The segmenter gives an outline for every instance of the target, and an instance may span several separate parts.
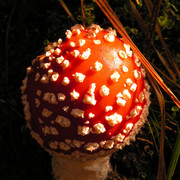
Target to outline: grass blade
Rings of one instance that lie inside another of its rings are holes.
[[[152,42],[155,31],[156,26],[157,22],[157,20],[159,13],[160,8],[162,0],[155,0],[154,3],[153,11],[152,16],[152,26],[150,34],[149,43],[150,41],[149,45],[151,45],[151,41]]]
[[[129,0],[129,3],[131,7],[133,15],[134,16],[142,31],[147,37],[148,33],[148,30],[146,24],[145,25],[144,21],[139,12],[136,8],[134,4],[131,0]]]
[[[157,153],[158,153],[158,146],[156,142],[155,136],[153,132],[153,128],[152,128],[150,123],[147,119],[147,122],[150,132],[152,136],[153,140]],[[159,134],[157,132],[157,128],[155,128],[156,133]]]
[[[174,174],[176,167],[179,157],[180,153],[180,131],[178,128],[178,135],[176,140],[175,145],[173,149],[173,152],[169,166],[167,174],[167,180],[171,180]]]
[[[81,4],[82,18],[82,23],[85,28],[85,18],[84,5],[83,0],[81,0]]]
[[[156,52],[159,58],[167,70],[169,74],[172,78],[175,82],[176,80],[176,78],[174,73],[170,67],[169,66],[169,65],[165,59],[158,50],[154,47],[154,49]]]
[[[166,74],[163,72],[158,68],[154,65],[153,66],[155,70],[156,68],[156,72],[157,71],[164,77],[169,81],[167,82],[170,82],[178,88],[180,89],[180,85],[177,83]]]
[[[66,5],[63,0],[58,0],[59,2],[67,13],[72,21],[74,22],[72,23],[76,23],[76,21],[72,14]]]
[[[166,179],[165,161],[164,156],[164,145],[165,129],[165,102],[164,97],[157,83],[152,76],[148,73],[147,76],[148,74],[148,79],[150,80],[151,84],[153,87],[156,93],[158,101],[159,101],[159,103],[161,111],[161,126],[160,143],[159,156],[159,160],[157,176],[157,180],[161,180]]]

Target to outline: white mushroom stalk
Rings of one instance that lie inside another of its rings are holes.
[[[103,29],[99,26],[94,24],[86,29],[80,25],[75,25],[71,29],[66,31],[66,38],[63,42],[61,39],[54,43],[49,44],[46,48],[46,52],[33,61],[32,66],[27,68],[27,75],[23,82],[21,89],[22,93],[22,100],[24,107],[25,117],[27,121],[27,127],[31,130],[31,134],[44,149],[52,155],[52,170],[56,180],[70,179],[88,180],[93,179],[102,180],[106,179],[108,173],[111,169],[109,159],[111,154],[129,144],[135,140],[135,136],[143,125],[148,115],[148,109],[150,104],[149,95],[150,97],[149,86],[145,78],[145,72],[137,56],[131,50],[129,45],[117,36],[115,31],[111,29]]]
[[[99,180],[103,180],[107,178],[108,172],[112,171],[111,166],[109,160],[109,156],[94,158],[89,160],[85,160],[77,159],[79,160],[70,159],[66,159],[61,157],[53,156],[52,159],[52,169],[54,176],[56,180],[71,180],[75,179],[82,180],[90,180],[95,179]]]

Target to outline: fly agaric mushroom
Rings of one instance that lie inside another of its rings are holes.
[[[38,57],[33,61],[32,66],[27,68],[27,75],[23,82],[23,86],[21,87],[25,116],[28,128],[31,130],[31,134],[43,148],[53,156],[52,161],[52,169],[56,180],[63,179],[105,179],[110,168],[109,162],[109,158],[111,154],[119,149],[122,149],[125,145],[129,145],[131,141],[135,140],[135,136],[143,125],[148,115],[148,109],[150,104],[149,95],[150,97],[149,86],[145,78],[145,71],[142,67],[138,57],[131,51],[130,46],[116,35],[116,31],[111,29],[103,29],[97,25],[92,25],[86,29],[80,25],[75,25],[71,29],[66,31],[66,37],[65,41],[60,40],[47,46],[45,54]]]

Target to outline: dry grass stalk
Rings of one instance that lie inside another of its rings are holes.
[[[85,28],[85,18],[84,5],[83,0],[81,0],[81,4],[82,18],[82,23]]]
[[[61,5],[67,13],[72,21],[73,21],[74,25],[76,22],[76,21],[72,14],[66,5],[63,0],[58,0]]]
[[[157,176],[157,180],[161,180],[166,179],[165,161],[164,156],[164,145],[165,129],[165,102],[164,97],[159,87],[159,86],[152,76],[148,73],[148,79],[150,80],[151,84],[153,87],[156,93],[157,98],[160,106],[161,112],[161,126],[160,141],[159,156],[159,160]]]

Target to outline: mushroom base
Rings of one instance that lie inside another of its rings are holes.
[[[52,159],[52,170],[54,177],[55,180],[75,180],[73,179],[80,180],[104,180],[106,179],[108,174],[111,170],[111,166],[109,161],[110,157],[110,156],[101,157],[89,160],[78,160],[62,158],[62,157],[53,156]]]

